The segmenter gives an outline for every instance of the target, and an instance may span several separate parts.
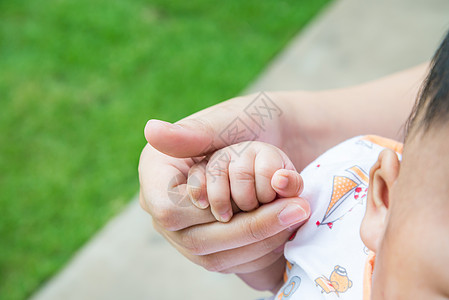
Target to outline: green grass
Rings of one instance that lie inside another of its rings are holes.
[[[77,249],[128,202],[138,189],[137,168],[139,154],[144,145],[143,128],[148,119],[155,118],[174,121],[201,109],[236,95],[262,70],[264,66],[289,40],[329,0],[283,1],[230,0],[222,2],[165,0],[150,1],[138,0],[1,0],[0,6],[0,299],[24,299],[67,262]]]

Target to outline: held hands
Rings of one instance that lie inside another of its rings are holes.
[[[263,130],[246,115],[241,113],[254,101],[254,94],[226,101],[190,116],[174,124],[156,120],[150,120],[145,129],[145,136],[149,143],[144,148],[139,161],[140,201],[142,208],[151,214],[154,228],[182,254],[193,262],[209,270],[227,273],[236,273],[251,286],[258,289],[273,289],[281,280],[283,269],[283,246],[291,235],[308,217],[310,213],[309,203],[295,194],[296,186],[289,190],[294,180],[288,181],[287,188],[273,189],[278,182],[282,185],[283,179],[277,177],[295,169],[292,165],[274,176],[273,183],[266,179],[263,184],[266,190],[272,189],[284,197],[263,205],[253,211],[236,214],[228,223],[214,222],[215,218],[209,209],[200,209],[191,203],[187,190],[187,182],[190,168],[206,157],[211,159],[210,154],[233,143],[223,140],[220,135],[237,117],[251,130],[243,132],[239,140],[244,141],[256,140],[269,143],[283,149],[295,149],[289,156],[298,156],[298,145],[302,144],[301,135],[294,131],[297,127],[294,123],[297,118],[296,114],[288,114],[292,111],[286,98],[275,99],[277,104],[284,112],[281,118],[266,120],[267,125]],[[258,205],[253,199],[245,206],[246,202],[241,195],[245,191],[240,191],[240,195],[234,196],[243,210],[249,210]],[[262,199],[267,202],[276,194],[269,191]],[[305,165],[308,159],[298,160],[294,165]],[[267,274],[266,280],[260,280],[259,274]],[[253,280],[253,274],[257,274],[258,280]],[[254,194],[261,193],[254,187]],[[270,169],[270,181],[274,172]],[[255,140],[251,132],[258,136]],[[278,155],[284,159],[279,149]],[[275,171],[284,166],[276,166]],[[289,159],[285,157],[285,164]]]
[[[154,227],[186,257],[209,270],[238,273],[241,278],[255,288],[275,290],[281,280],[283,271],[282,248],[292,231],[299,227],[309,216],[310,208],[307,202],[299,197],[280,198],[251,211],[237,214],[227,223],[216,222],[210,210],[200,209],[192,204],[186,188],[190,168],[201,159],[217,150],[236,143],[220,139],[221,134],[235,119],[243,122],[249,130],[244,131],[238,142],[249,141],[266,142],[283,150],[298,169],[304,167],[320,154],[333,145],[352,136],[369,132],[389,137],[397,136],[398,130],[407,117],[419,90],[419,84],[429,68],[427,63],[412,69],[360,86],[325,92],[276,92],[268,95],[283,113],[272,118],[268,111],[259,115],[268,125],[263,128],[254,122],[251,114],[245,113],[249,107],[254,112],[266,107],[253,95],[235,98],[221,103],[194,114],[174,124],[153,120],[146,125],[145,134],[149,142],[143,150],[139,162],[140,198],[141,206],[152,216]],[[175,203],[169,193],[174,187],[181,196]],[[356,106],[362,110],[354,116],[350,108]],[[306,217],[302,219],[298,211],[305,211]],[[378,116],[382,116],[385,122],[378,122]],[[266,274],[265,280],[260,280],[262,274]]]
[[[276,147],[266,143],[254,141],[248,141],[220,149],[211,155],[209,159],[204,159],[190,168],[187,181],[187,191],[194,205],[202,209],[207,208],[210,204],[212,213],[218,221],[227,222],[231,219],[233,212],[232,204],[242,211],[250,211],[255,209],[261,204],[272,202],[277,196],[286,197],[296,197],[300,195],[303,187],[302,177],[297,173],[293,164],[284,152]],[[306,211],[299,211],[298,213],[306,216]],[[235,149],[245,149],[240,153]]]

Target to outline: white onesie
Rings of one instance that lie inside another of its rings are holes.
[[[365,211],[370,168],[375,164],[381,151],[387,147],[401,154],[402,144],[388,139],[375,136],[360,136],[348,140],[327,151],[304,169],[301,174],[304,181],[304,190],[301,196],[310,202],[311,212],[310,220],[298,230],[294,239],[286,244],[284,253],[288,262],[284,279],[285,283],[273,299],[351,299],[358,300],[362,299],[363,289],[363,272],[368,253],[368,249],[364,245],[359,235],[360,227]]]

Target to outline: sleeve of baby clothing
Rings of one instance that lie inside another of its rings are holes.
[[[285,283],[273,299],[348,299],[361,300],[363,293],[363,274],[368,252],[359,235],[360,225],[365,212],[370,169],[376,161],[381,151],[387,147],[399,152],[401,151],[401,144],[388,139],[375,136],[362,136],[350,139],[329,150],[304,169],[301,174],[304,180],[304,190],[301,196],[309,201],[312,213],[309,220],[298,230],[294,239],[286,244],[284,252],[287,260],[286,272],[284,278]]]

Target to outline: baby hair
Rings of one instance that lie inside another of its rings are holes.
[[[406,134],[407,138],[419,129],[423,129],[425,132],[436,125],[445,125],[449,120],[449,30],[434,56],[430,65],[430,70],[422,86],[416,102],[406,125]]]

